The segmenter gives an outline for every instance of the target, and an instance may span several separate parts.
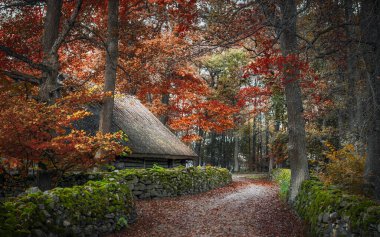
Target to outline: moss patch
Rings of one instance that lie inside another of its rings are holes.
[[[47,192],[39,192],[4,202],[1,206],[0,225],[0,236],[26,236],[38,230],[47,233],[52,233],[68,235],[75,235],[85,231],[86,227],[88,233],[95,232],[102,232],[111,231],[116,228],[117,219],[123,218],[128,220],[131,214],[134,210],[132,194],[126,185],[121,185],[115,182],[96,181],[92,181],[82,186],[76,186],[69,188],[57,188]],[[104,226],[109,227],[109,229],[103,228]]]
[[[326,186],[317,179],[313,178],[304,182],[294,204],[294,207],[298,214],[309,224],[311,235],[316,236],[333,235],[333,233],[338,236],[349,236],[353,234],[360,236],[376,236],[380,235],[380,205],[376,202],[365,197],[349,194],[333,186]],[[275,169],[272,174],[272,179],[279,184],[280,190],[280,195],[284,200],[289,192],[290,182],[290,169]]]

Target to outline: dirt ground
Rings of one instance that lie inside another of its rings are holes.
[[[241,237],[245,236],[254,237],[258,236],[263,237],[271,236],[298,237],[304,236],[304,231],[303,224],[291,209],[278,198],[277,187],[269,181],[248,179],[244,176],[234,176],[234,180],[230,185],[201,194],[155,200],[141,200],[136,202],[138,213],[138,221],[122,231],[109,236],[112,237],[127,237],[132,236],[136,237],[167,236],[173,237],[182,236],[237,236]]]

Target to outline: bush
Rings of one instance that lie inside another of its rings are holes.
[[[282,200],[286,200],[289,192],[290,187],[291,173],[290,169],[275,169],[272,171],[271,178],[272,180],[276,182],[279,186],[280,190],[279,191],[280,196]]]
[[[288,160],[288,146],[287,146],[289,138],[288,133],[284,132],[277,132],[274,137],[271,141],[269,147],[270,145],[271,154],[269,154],[273,157],[275,157],[275,163],[279,164],[282,163],[283,163]]]
[[[350,144],[345,146],[337,151],[331,144],[327,143],[325,144],[330,150],[326,152],[326,156],[330,162],[326,166],[324,171],[318,174],[320,178],[325,184],[329,185],[332,184],[337,186],[340,188],[356,193],[362,193],[364,185],[364,176],[365,157],[361,156],[355,152],[354,146]]]

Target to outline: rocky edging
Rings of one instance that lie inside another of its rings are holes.
[[[135,220],[136,214],[133,202],[133,196],[127,185],[119,182],[99,181],[91,181],[82,186],[76,186],[69,188],[56,188],[52,190],[43,192],[39,191],[9,200],[1,204],[0,209],[0,236],[94,236],[120,229]]]
[[[302,219],[306,221],[309,225],[309,231],[311,236],[355,236],[380,237],[380,205],[374,201],[367,198],[349,194],[333,186],[326,186],[321,182],[314,178],[303,182],[301,189],[294,204],[295,209]],[[275,169],[272,176],[274,181],[280,185],[280,193],[285,196],[288,194],[290,185],[290,169]]]
[[[299,215],[310,224],[310,232],[315,236],[357,236],[380,237],[380,205],[374,201],[366,198],[355,195],[350,195],[334,187],[326,187],[322,182],[315,180],[309,180],[304,182],[295,203],[295,208]]]
[[[135,198],[136,199],[153,199],[167,197],[171,197],[183,195],[199,193],[227,185],[232,181],[231,175],[227,169],[208,166],[204,167],[188,167],[190,168],[180,167],[167,169],[156,166],[156,167],[148,169],[134,169],[116,170],[112,172],[105,173],[73,174],[65,177],[59,184],[63,186],[67,186],[86,183],[89,180],[98,180],[103,179],[112,181],[121,180],[127,183]]]
[[[67,177],[61,182],[61,186],[67,186],[76,185],[71,187],[59,187],[48,191],[42,192],[36,188],[32,188],[33,192],[26,193],[19,197],[10,199],[0,205],[0,236],[96,236],[117,230],[135,221],[136,215],[133,199],[152,199],[198,193],[227,185],[233,180],[227,169],[211,167],[193,167],[187,168],[181,167],[170,169],[155,167],[151,169],[117,170],[111,172],[83,174],[73,174]]]
[[[127,182],[131,191],[136,199],[154,199],[166,197],[172,197],[203,192],[227,185],[232,181],[231,175],[227,169],[211,167],[205,167],[175,168],[171,169],[157,168],[141,170],[123,170],[117,171],[117,175],[110,175],[107,179],[117,178],[121,178]]]

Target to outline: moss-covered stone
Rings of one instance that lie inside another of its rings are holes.
[[[183,167],[179,167],[171,169],[166,169],[158,167],[155,167],[151,169],[138,169],[118,170],[106,175],[106,179],[124,180],[126,182],[130,183],[133,192],[136,198],[142,199],[151,198],[156,198],[192,194],[202,192],[226,185],[232,181],[231,175],[227,169],[212,167],[206,166],[208,167],[191,167],[187,168]]]
[[[155,198],[176,196],[201,192],[226,185],[232,181],[231,175],[228,170],[212,167],[195,167],[187,168],[181,167],[170,169],[155,167],[151,169],[138,169],[118,170],[111,172],[80,174],[72,174],[64,179],[61,185],[67,187],[59,187],[49,191],[27,194],[21,197],[10,199],[0,205],[0,236],[39,236],[52,233],[61,236],[93,236],[97,233],[111,232],[127,226],[135,217],[135,213],[133,201],[133,195],[137,198]],[[72,184],[82,184],[68,187]]]
[[[315,178],[310,180],[304,181],[300,191],[294,204],[294,207],[297,212],[310,226],[310,235],[315,236],[380,236],[380,205],[374,201],[364,197],[349,194],[333,186],[326,186]],[[287,194],[290,182],[290,170],[282,169],[273,171],[273,179],[280,185],[281,191],[279,191]]]
[[[23,236],[34,235],[37,233],[53,233],[62,236],[76,236],[85,235],[90,236],[94,233],[109,232],[118,228],[118,223],[121,218],[131,221],[135,212],[134,208],[132,195],[127,186],[116,182],[95,181],[91,181],[82,186],[76,186],[69,188],[57,188],[43,193],[41,192],[26,195],[22,197],[4,202],[1,206],[0,225],[0,236]],[[91,230],[84,234],[86,228]]]

